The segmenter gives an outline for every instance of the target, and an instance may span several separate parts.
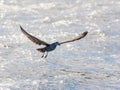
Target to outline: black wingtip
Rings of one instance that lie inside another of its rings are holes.
[[[88,33],[88,31],[86,31],[82,33],[84,34],[82,35],[86,36]]]
[[[20,25],[19,25],[21,30],[23,30],[22,26]]]

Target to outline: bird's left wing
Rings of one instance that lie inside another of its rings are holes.
[[[20,26],[20,28],[24,35],[27,37],[33,42],[39,45],[44,45],[48,46],[49,44],[33,36],[28,33]]]
[[[61,44],[67,43],[71,42],[82,39],[83,38],[87,35],[88,31],[83,32],[82,34],[78,34],[80,35],[70,40],[59,43]]]

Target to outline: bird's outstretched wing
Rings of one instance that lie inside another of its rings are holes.
[[[84,32],[78,36],[70,40],[59,43],[62,44],[75,41],[77,40],[81,40],[80,39],[85,37],[87,35],[88,31],[86,31]]]
[[[33,36],[28,33],[20,26],[20,28],[24,35],[27,37],[33,42],[39,45],[44,45],[48,46],[49,44]]]

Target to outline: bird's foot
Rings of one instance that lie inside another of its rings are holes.
[[[44,53],[41,57],[42,59],[44,57]]]
[[[49,55],[48,54],[47,52],[43,54],[41,58],[45,58]]]
[[[46,55],[43,57],[46,58],[48,56]]]

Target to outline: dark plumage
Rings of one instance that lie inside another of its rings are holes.
[[[39,39],[35,37],[28,33],[20,26],[21,30],[25,36],[29,38],[31,41],[39,45],[45,45],[45,47],[43,48],[38,48],[37,50],[45,54],[42,55],[42,59],[43,57],[46,58],[48,54],[48,52],[49,52],[53,50],[58,46],[56,45],[60,45],[66,43],[72,42],[78,40],[79,40],[87,35],[88,31],[86,31],[74,38],[70,40],[59,43],[60,42],[55,42],[51,44],[50,44]]]

